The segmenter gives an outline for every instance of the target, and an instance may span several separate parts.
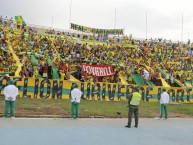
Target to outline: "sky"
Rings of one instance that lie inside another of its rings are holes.
[[[136,38],[154,38],[172,39],[174,41],[181,41],[185,42],[189,39],[193,41],[193,0],[0,0],[0,13],[3,17],[8,16],[8,18],[20,15],[23,17],[26,23],[62,29],[69,30],[69,22],[95,28],[107,29],[120,28],[124,29],[125,35],[129,35],[131,34]]]

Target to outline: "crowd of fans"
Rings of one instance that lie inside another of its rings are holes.
[[[14,59],[13,58],[11,53],[9,53],[8,48],[9,32],[7,29],[9,28],[10,31],[12,31],[13,25],[13,20],[12,18],[8,19],[7,16],[4,20],[2,16],[0,18],[0,73],[5,72],[3,71],[7,71],[11,74],[13,74],[15,70],[14,67],[16,67],[16,63]]]
[[[12,18],[8,19],[7,16],[4,20],[2,16],[0,18],[0,66],[15,66],[16,62],[13,57],[8,48],[9,44],[13,48],[14,52],[19,58],[22,68],[20,73],[21,77],[42,77],[52,79],[54,78],[53,69],[58,73],[61,79],[72,80],[71,76],[73,76],[80,81],[91,82],[109,82],[122,84],[121,75],[127,83],[133,84],[135,83],[132,77],[132,74],[138,75],[143,77],[146,85],[148,80],[157,85],[161,85],[159,81],[161,74],[160,72],[163,71],[162,76],[171,86],[178,86],[174,80],[176,79],[180,81],[185,87],[188,80],[193,86],[192,55],[192,47],[189,40],[188,45],[178,42],[173,43],[171,40],[160,39],[162,38],[145,40],[136,40],[132,38],[132,35],[115,38],[105,35],[81,35],[73,33],[57,32],[55,30],[51,30],[46,33],[37,32],[35,28],[31,28],[27,26],[15,26]],[[92,76],[83,71],[82,64],[84,63],[103,65],[111,65],[113,69],[114,74],[113,76],[97,77]],[[92,39],[92,43],[88,42]]]

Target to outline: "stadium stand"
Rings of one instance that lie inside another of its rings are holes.
[[[183,44],[179,42],[173,42],[170,40],[155,39],[143,40],[139,40],[125,36],[119,37],[119,41],[114,37],[110,37],[99,38],[94,35],[81,34],[73,32],[73,33],[51,30],[43,30],[23,24],[21,26],[13,25],[13,19],[3,19],[1,16],[0,21],[0,74],[2,75],[9,74],[15,76],[40,78],[57,79],[90,82],[108,82],[124,84],[136,84],[140,86],[146,85],[151,86],[159,86],[188,87],[192,87],[193,74],[192,69],[192,52],[190,48],[192,48],[191,44]],[[102,66],[110,66],[113,73],[111,76],[98,76],[89,74],[82,68],[82,64]],[[146,69],[149,74],[148,78],[144,78],[143,69]]]

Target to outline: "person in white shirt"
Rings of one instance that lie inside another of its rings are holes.
[[[160,99],[160,117],[158,118],[162,118],[163,114],[164,111],[165,113],[165,119],[168,119],[168,107],[167,106],[169,102],[169,95],[166,91],[166,88],[162,88],[162,93]]]
[[[149,73],[145,68],[143,71],[143,75],[145,80],[149,80]]]
[[[10,108],[10,112],[11,118],[16,118],[14,117],[15,109],[15,101],[18,94],[18,88],[14,85],[14,81],[12,80],[10,80],[8,86],[7,86],[4,88],[5,102],[4,119],[5,118],[8,116],[9,107]]]
[[[73,89],[71,91],[71,119],[72,119],[76,118],[75,119],[79,118],[79,113],[80,101],[82,93],[78,88],[78,86],[75,82],[75,85],[74,83],[72,87]],[[76,108],[76,116],[75,118],[74,116],[74,108]]]

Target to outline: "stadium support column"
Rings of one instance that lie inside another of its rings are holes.
[[[115,12],[114,25],[114,29],[116,29],[116,9],[115,7]]]
[[[71,29],[71,12],[72,4],[72,0],[70,2],[70,9],[69,22],[69,29]]]
[[[52,15],[51,24],[51,29],[53,29],[53,17]]]
[[[183,42],[183,13],[182,15],[182,26],[181,39],[182,44]]]
[[[147,23],[147,11],[146,14],[146,40],[147,38],[147,28],[148,30]]]

